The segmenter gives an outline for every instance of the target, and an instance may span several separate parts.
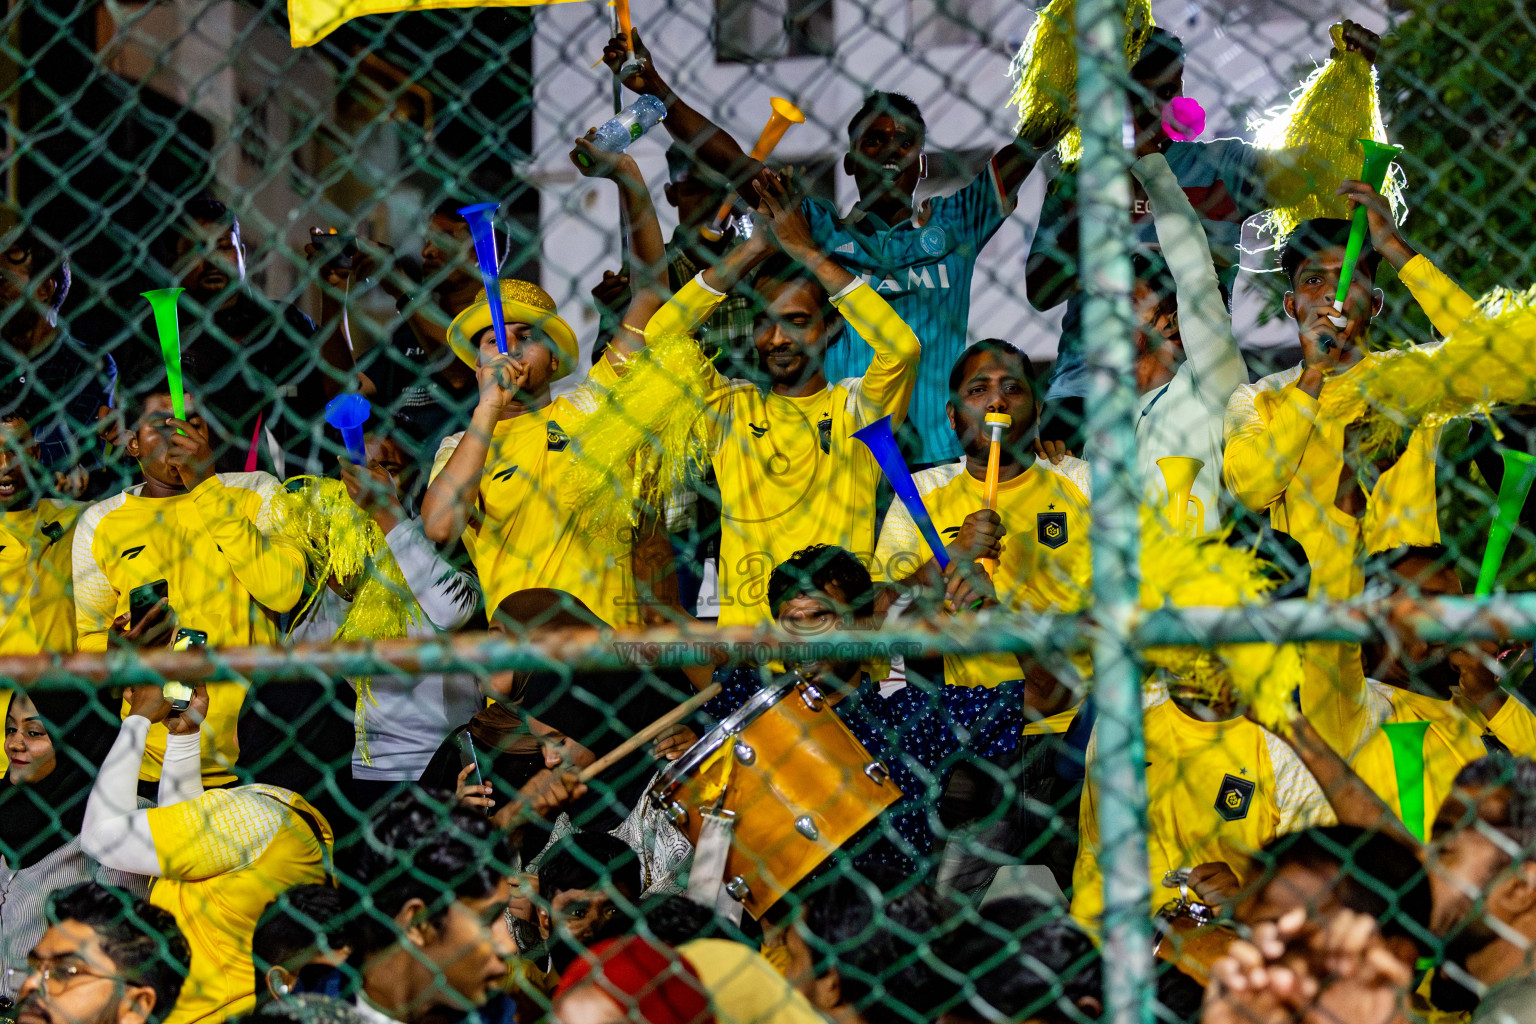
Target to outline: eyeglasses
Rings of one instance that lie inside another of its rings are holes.
[[[32,965],[26,968],[6,968],[5,973],[10,991],[17,992],[26,981],[35,975],[39,976],[44,991],[51,996],[60,995],[78,979],[93,978],[112,981],[118,980],[110,976],[92,972],[76,961],[66,961]]]

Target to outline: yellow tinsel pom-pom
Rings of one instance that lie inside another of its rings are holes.
[[[1289,205],[1271,207],[1261,217],[1261,226],[1280,246],[1302,221],[1321,217],[1346,218],[1350,212],[1348,199],[1334,193],[1345,179],[1359,179],[1365,154],[1358,140],[1365,138],[1387,144],[1386,130],[1379,106],[1376,70],[1362,54],[1345,50],[1341,25],[1332,28],[1337,55],[1313,71],[1285,105],[1250,122],[1255,145],[1262,149],[1289,151],[1296,160],[1295,173],[1313,182],[1301,199]],[[1400,168],[1394,163],[1382,188],[1400,222],[1405,215],[1404,182]]]
[[[694,337],[680,333],[649,339],[645,349],[626,363],[616,384],[604,395],[596,409],[581,420],[570,433],[575,457],[566,478],[572,490],[576,529],[589,539],[612,550],[627,550],[632,531],[650,513],[665,507],[667,497],[707,468],[710,410],[708,403],[712,375]]]
[[[301,546],[305,554],[312,602],[324,592],[332,577],[354,594],[348,615],[332,639],[339,642],[405,638],[409,627],[422,621],[422,613],[376,522],[355,504],[341,480],[303,476],[288,480],[282,532]],[[375,704],[367,676],[354,680],[358,695],[355,724],[364,760],[367,764],[366,705]]]
[[[1342,376],[1331,390],[1349,413],[1357,410],[1363,429],[1359,447],[1368,456],[1396,447],[1405,432],[1421,426],[1439,426],[1456,419],[1487,414],[1493,407],[1536,403],[1536,371],[1531,370],[1530,353],[1536,344],[1536,287],[1521,292],[1495,289],[1478,302],[1479,315],[1464,322],[1448,340],[1436,347],[1414,347],[1375,353],[1360,368]]]
[[[1052,0],[1040,13],[1011,64],[1009,75],[1016,84],[1009,102],[1019,113],[1019,134],[1032,138],[1046,137],[1054,127],[1075,114],[1077,77],[1076,24],[1076,0]],[[1154,25],[1150,0],[1128,0],[1125,17],[1127,29],[1125,48],[1128,68],[1137,61]],[[1081,156],[1081,132],[1074,126],[1058,145],[1058,152],[1064,163],[1073,163]]]
[[[1259,602],[1273,586],[1264,562],[1253,551],[1227,545],[1225,532],[1197,538],[1173,534],[1161,516],[1146,507],[1142,512],[1142,535],[1140,600],[1144,609],[1199,606],[1235,607]],[[1275,729],[1290,719],[1290,697],[1301,680],[1301,659],[1294,644],[1222,644],[1212,650],[1170,646],[1148,648],[1144,653],[1147,663],[1175,675],[1184,688],[1215,703],[1230,693],[1251,708],[1258,720]]]

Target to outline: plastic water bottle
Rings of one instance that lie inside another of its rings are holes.
[[[639,98],[620,113],[597,128],[593,143],[597,148],[610,152],[623,152],[635,141],[665,118],[666,110],[662,101],[655,97],[647,95]]]

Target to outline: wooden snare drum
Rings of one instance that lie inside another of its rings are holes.
[[[756,919],[833,852],[902,796],[883,765],[873,758],[823,700],[822,694],[795,674],[785,674],[761,690],[662,772],[647,795],[697,847],[702,823],[701,809],[717,809],[734,817],[734,831],[725,871],[725,890]]]

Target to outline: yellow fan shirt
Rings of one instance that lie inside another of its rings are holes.
[[[1245,882],[1255,852],[1278,836],[1337,821],[1317,781],[1282,739],[1244,718],[1209,723],[1195,718],[1162,693],[1150,693],[1144,717],[1149,829],[1149,876],[1152,898],[1149,914],[1179,896],[1179,891],[1162,885],[1167,872],[1211,862],[1224,862]],[[1102,879],[1097,856],[1099,845],[1098,804],[1101,798],[1095,774],[1098,741],[1096,732],[1087,750],[1087,776],[1081,803],[1079,852],[1074,870],[1071,914],[1086,927],[1095,929],[1103,908]]]
[[[728,379],[709,367],[710,389],[706,411],[712,461],[721,498],[720,585],[720,626],[747,625],[772,622],[766,591],[772,570],[799,550],[815,544],[839,545],[867,562],[875,553],[876,494],[881,472],[871,453],[852,433],[888,415],[894,428],[905,419],[922,350],[917,338],[886,301],[861,280],[830,299],[854,331],[875,350],[866,375],[830,384],[818,394],[795,398],[762,391],[751,381]],[[695,279],[679,289],[646,327],[647,338],[692,331],[724,297]],[[837,344],[857,344],[855,337],[845,336]]]
[[[1304,368],[1297,366],[1236,389],[1228,403],[1224,427],[1223,479],[1228,489],[1253,512],[1269,511],[1272,527],[1295,538],[1308,555],[1312,574],[1310,595],[1341,598],[1360,591],[1359,551],[1378,552],[1404,544],[1427,545],[1439,542],[1435,464],[1440,427],[1413,430],[1403,454],[1376,482],[1368,497],[1364,518],[1356,519],[1335,506],[1348,426],[1364,411],[1358,401],[1346,397],[1345,375],[1326,379],[1316,399],[1296,387]],[[1399,277],[1442,335],[1451,333],[1476,310],[1472,299],[1421,254],[1405,265]]]
[[[553,588],[573,594],[606,623],[617,628],[637,624],[640,606],[629,551],[617,552],[585,535],[574,525],[576,489],[569,472],[577,460],[569,437],[598,404],[600,391],[618,379],[607,359],[596,362],[586,383],[571,394],[556,398],[542,409],[496,423],[476,499],[476,513],[462,537],[478,574],[488,609],[493,612],[507,596],[527,588]],[[431,470],[435,480],[464,436],[462,432],[443,439]]]
[[[150,903],[169,911],[177,920],[191,951],[190,971],[176,1004],[164,1024],[189,1024],[200,1021],[211,1024],[249,1012],[254,1006],[254,969],[250,944],[259,916],[276,896],[296,885],[326,882],[332,834],[327,821],[295,792],[268,785],[252,785],[231,789],[208,790],[198,798],[146,811],[161,871],[150,892]]]
[[[106,651],[111,623],[118,615],[128,615],[132,589],[164,579],[178,627],[204,631],[210,648],[276,643],[276,616],[291,610],[301,597],[305,574],[304,556],[296,544],[281,535],[281,484],[268,473],[219,474],[185,494],[164,498],[143,497],[138,486],[88,507],[78,521],[71,549],[79,650]],[[238,755],[236,724],[247,687],[237,682],[208,683],[209,711],[203,727],[202,775],[206,785],[223,785],[235,780],[230,770]],[[168,734],[162,722],[151,729],[140,779],[158,780]]]
[[[1090,584],[1089,529],[1089,465],[1070,457],[1058,465],[1039,459],[1015,478],[998,484],[997,511],[1005,531],[993,580],[1000,604],[1009,611],[1068,612],[1080,609]],[[986,507],[985,482],[969,473],[963,460],[915,473],[913,480],[936,529],[946,544],[955,540],[966,517]],[[934,555],[909,513],[899,500],[892,503],[883,525],[871,570],[874,580],[896,583],[910,576]],[[1023,676],[1017,657],[1004,654],[945,657],[945,682],[961,685],[991,686]]]

